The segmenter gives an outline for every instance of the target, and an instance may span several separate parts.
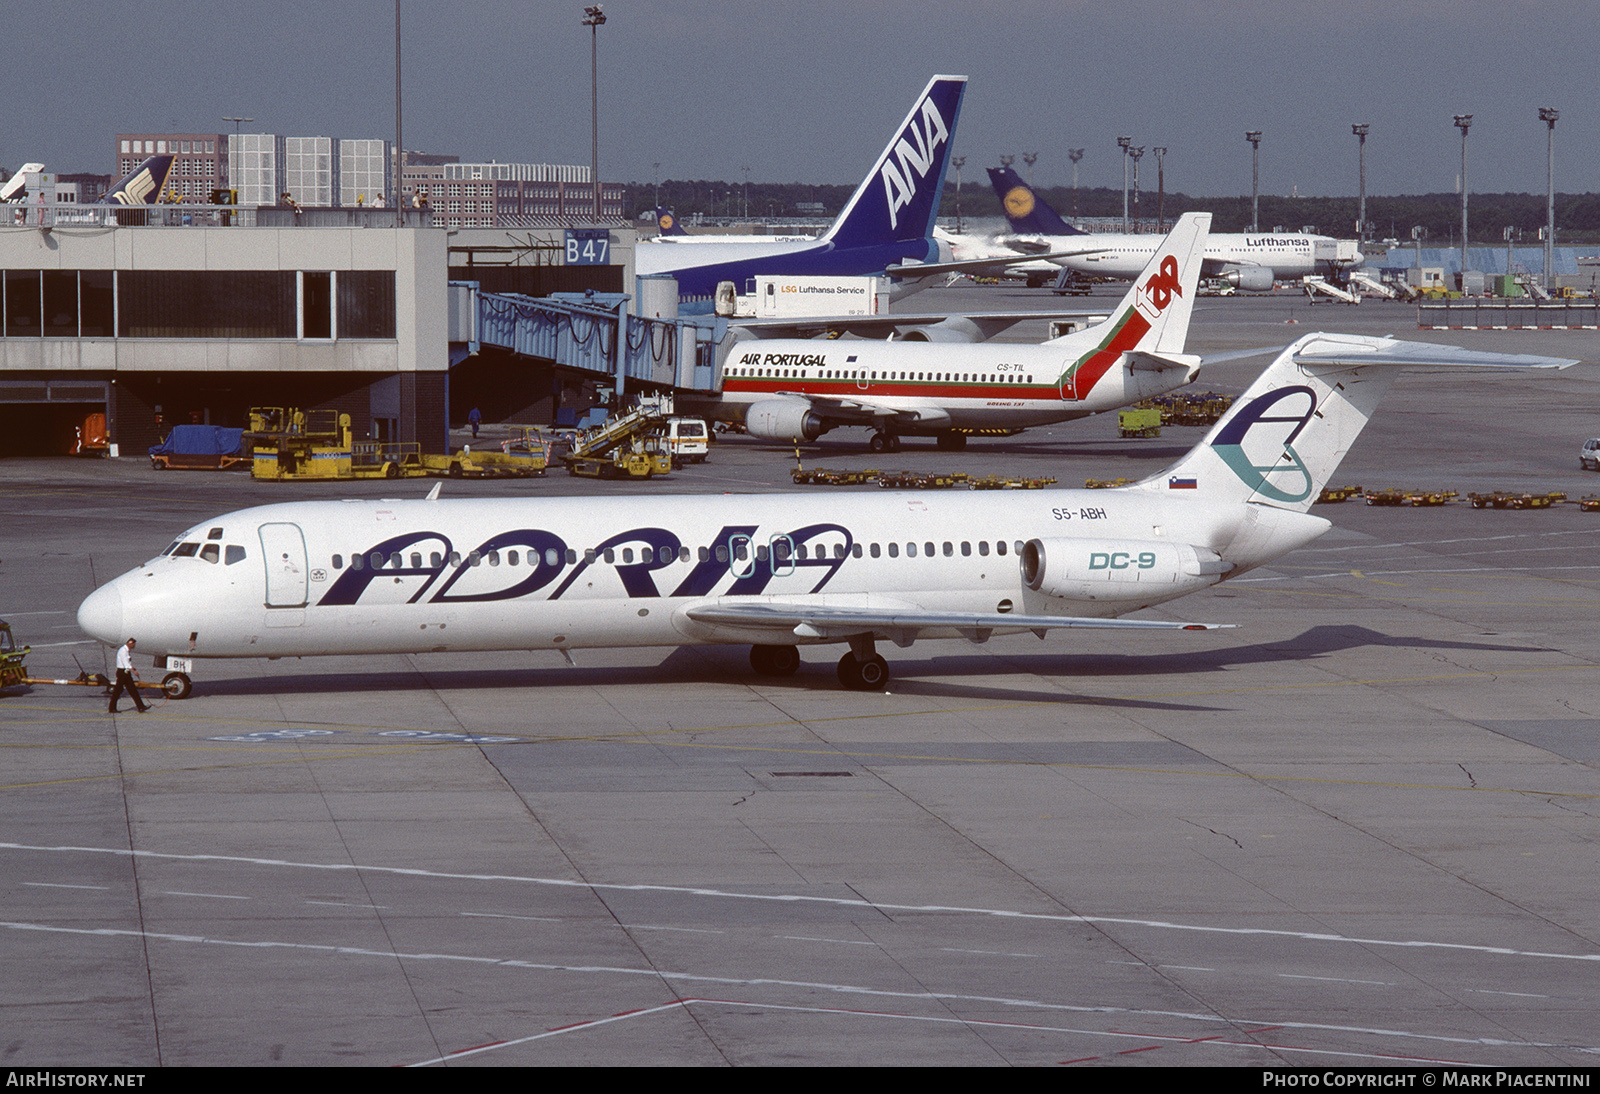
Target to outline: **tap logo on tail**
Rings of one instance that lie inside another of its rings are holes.
[[[1138,307],[1153,322],[1170,303],[1174,295],[1183,296],[1179,275],[1179,265],[1176,257],[1169,254],[1163,258],[1157,272],[1144,284],[1144,292],[1138,302]]]
[[[1293,503],[1305,500],[1315,488],[1313,477],[1292,445],[1316,412],[1317,400],[1313,390],[1301,384],[1278,389],[1257,397],[1226,422],[1212,442],[1213,449],[1234,474],[1255,493],[1280,502]],[[1292,476],[1282,487],[1268,481],[1268,476]],[[1273,413],[1278,404],[1292,399],[1288,406]],[[1257,464],[1259,458],[1270,462]],[[1290,426],[1285,436],[1283,426]]]

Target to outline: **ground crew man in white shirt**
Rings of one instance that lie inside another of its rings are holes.
[[[136,644],[135,638],[129,638],[124,646],[120,648],[117,655],[116,680],[111,694],[108,713],[117,713],[117,702],[124,689],[130,695],[141,713],[146,712],[148,708],[139,694],[136,681],[139,674],[133,664],[132,657]]]

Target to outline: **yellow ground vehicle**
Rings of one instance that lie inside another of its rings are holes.
[[[577,437],[570,453],[561,457],[571,474],[585,477],[606,478],[649,478],[670,473],[673,469],[673,456],[668,438],[658,427],[672,417],[672,398],[667,395],[642,397],[635,409]]]
[[[302,410],[297,408],[257,407],[250,410],[250,425],[244,439],[253,445],[252,477],[259,479],[317,478],[327,479],[352,477],[352,445],[350,415],[330,410]]]

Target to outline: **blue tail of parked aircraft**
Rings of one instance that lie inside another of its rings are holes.
[[[146,159],[112,188],[101,200],[100,204],[141,205],[157,203],[172,171],[175,159],[172,155],[156,155]]]
[[[663,236],[680,236],[687,235],[686,231],[679,226],[674,213],[660,207],[656,207],[654,212],[658,235]]]
[[[952,151],[952,141],[966,85],[965,76],[935,75],[824,239],[839,247],[857,247],[930,238],[941,200]]]
[[[1010,226],[1015,232],[1044,235],[1080,235],[1087,234],[1065,222],[1020,176],[1008,167],[987,169],[993,189],[1000,199]]]

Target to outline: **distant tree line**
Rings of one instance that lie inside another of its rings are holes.
[[[827,218],[836,215],[853,192],[854,186],[756,183],[745,184],[706,180],[672,181],[660,183],[660,202],[683,220],[697,214],[716,218],[748,216],[755,218],[802,216],[801,203],[821,203]],[[1368,235],[1372,240],[1393,236],[1409,242],[1413,225],[1425,228],[1428,247],[1459,243],[1460,199],[1456,193],[1367,197]],[[1469,193],[1469,224],[1472,243],[1499,244],[1508,225],[1521,231],[1520,245],[1533,245],[1546,219],[1546,197],[1541,193]],[[1260,229],[1297,230],[1308,225],[1325,234],[1352,238],[1358,211],[1357,197],[1287,197],[1263,194],[1260,198]],[[1181,193],[1167,193],[1162,203],[1167,221],[1188,210],[1213,212],[1213,232],[1243,232],[1250,227],[1251,197],[1194,197]],[[1555,205],[1558,242],[1600,242],[1600,193],[1556,194]],[[1122,217],[1122,191],[1117,188],[1081,188],[1075,197],[1071,186],[1040,188],[1045,201],[1064,217]],[[1000,201],[987,184],[967,181],[959,194],[962,217],[1001,217]],[[630,218],[649,213],[654,205],[654,184],[629,183],[626,209]],[[1145,231],[1154,229],[1159,195],[1143,189],[1137,208]],[[953,218],[957,211],[955,183],[947,182],[939,215]]]

